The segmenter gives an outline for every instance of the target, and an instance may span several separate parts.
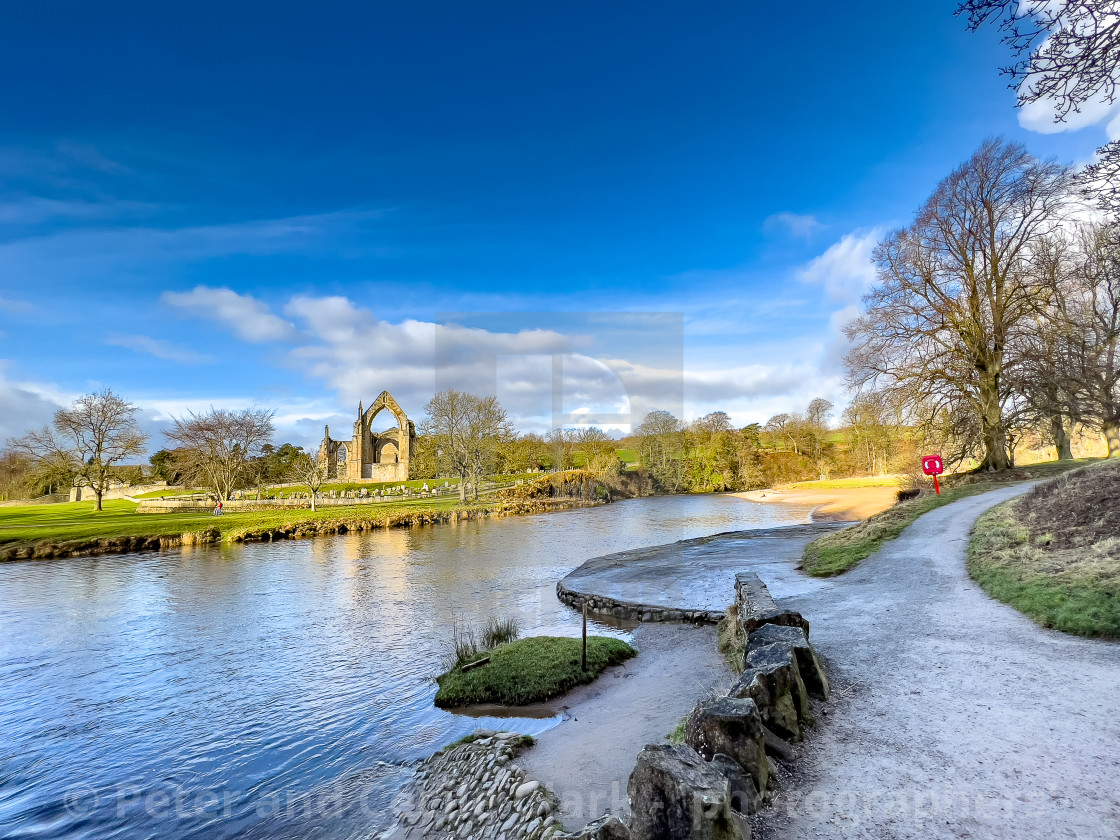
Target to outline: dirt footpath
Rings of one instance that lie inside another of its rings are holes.
[[[558,816],[568,829],[580,828],[590,820],[608,812],[628,817],[627,783],[638,753],[646,744],[661,742],[700,699],[716,691],[727,691],[733,676],[716,650],[716,628],[674,624],[646,624],[636,629],[632,643],[640,655],[621,666],[610,668],[592,684],[578,688],[564,697],[558,706],[569,717],[563,724],[536,737],[539,741],[516,762],[558,796],[562,804]]]
[[[797,777],[762,818],[764,838],[1006,838],[1010,840],[1069,838],[1116,840],[1120,833],[1120,717],[1115,710],[1120,679],[1120,645],[1045,631],[1013,609],[991,599],[968,578],[964,564],[969,528],[982,511],[1029,488],[1023,484],[963,500],[924,515],[897,540],[830,585],[786,601],[811,619],[813,646],[828,659],[836,697],[820,730],[811,735],[797,762]]]

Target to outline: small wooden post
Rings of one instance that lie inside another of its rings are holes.
[[[582,610],[583,614],[582,637],[582,669],[585,673],[587,670],[587,604],[585,600]]]

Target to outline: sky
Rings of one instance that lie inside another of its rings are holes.
[[[654,407],[691,419],[721,409],[743,426],[824,397],[845,404],[843,327],[874,280],[871,250],[885,231],[907,224],[938,182],[993,134],[1024,143],[1035,154],[1081,165],[1120,128],[1120,108],[1096,106],[1057,126],[1044,105],[1021,112],[998,69],[1010,60],[995,28],[969,34],[951,2],[751,4],[739,2],[393,3],[39,3],[9,4],[0,33],[0,376],[0,441],[48,421],[55,409],[105,386],[137,405],[155,451],[170,418],[215,407],[275,409],[278,440],[315,446],[328,422],[345,438],[359,406],[388,389],[417,422],[437,386],[497,394],[522,431],[593,422],[623,432]]]

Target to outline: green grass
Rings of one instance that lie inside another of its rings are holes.
[[[201,494],[205,494],[207,490],[200,488],[195,489],[179,487],[171,487],[139,494],[129,494],[132,498],[139,499],[154,499]]]
[[[671,744],[683,744],[685,739],[687,723],[689,715],[685,715],[677,724],[672,731],[666,735],[667,741]]]
[[[638,464],[640,459],[636,450],[630,449],[617,449],[616,452],[619,458],[623,463],[628,465],[633,464]]]
[[[742,629],[738,619],[738,606],[733,603],[728,609],[717,625],[717,648],[733,672],[737,674],[742,673],[746,648],[746,640],[743,636]]]
[[[947,476],[940,495],[925,491],[918,498],[896,504],[882,512],[846,529],[828,534],[810,543],[804,551],[803,568],[811,576],[822,577],[835,576],[848,571],[880,548],[885,543],[896,538],[921,515],[962,498],[991,490],[1007,483],[1055,476],[1092,462],[1088,460],[1058,462],[1047,462],[1016,468],[998,473],[970,473]]]
[[[497,703],[511,705],[522,705],[549,700],[565,693],[575,686],[591,682],[607,667],[618,664],[635,655],[636,651],[623,641],[606,637],[594,636],[588,638],[588,671],[581,670],[581,640],[577,638],[557,637],[532,637],[518,640],[489,651],[490,662],[464,673],[459,665],[438,678],[439,689],[435,697],[435,704],[443,709],[482,703]]]
[[[1114,460],[1073,472],[1032,489],[1027,495],[992,508],[977,521],[970,537],[967,566],[970,574],[989,595],[1018,609],[1043,626],[1083,636],[1120,638],[1120,507],[1115,503],[1120,494],[1120,462]]]
[[[256,532],[281,528],[297,523],[317,523],[381,517],[404,512],[438,511],[457,507],[457,496],[436,499],[421,499],[374,505],[332,507],[313,512],[308,509],[287,509],[256,511],[229,511],[217,518],[208,512],[191,511],[145,514],[137,513],[137,504],[125,500],[105,502],[103,512],[95,512],[93,502],[0,507],[0,559],[14,547],[40,543],[53,544],[133,537],[177,537],[189,533],[215,530],[220,539],[228,541]]]
[[[838,575],[848,571],[880,548],[885,543],[896,538],[921,515],[959,499],[993,489],[994,485],[971,484],[958,488],[944,489],[939,496],[931,493],[897,504],[851,527],[825,535],[809,544],[804,551],[803,568],[810,576],[825,577]]]
[[[789,485],[784,485],[784,489],[844,489],[874,487],[897,487],[901,485],[901,480],[899,476],[886,475],[888,476],[872,476],[797,482]]]

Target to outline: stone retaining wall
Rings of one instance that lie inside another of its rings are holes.
[[[600,595],[583,593],[570,588],[561,581],[557,583],[557,596],[560,601],[577,610],[581,610],[586,602],[589,613],[602,616],[609,616],[617,619],[647,622],[684,622],[716,624],[723,618],[724,613],[719,611],[676,609],[661,605],[649,605],[614,599]]]

